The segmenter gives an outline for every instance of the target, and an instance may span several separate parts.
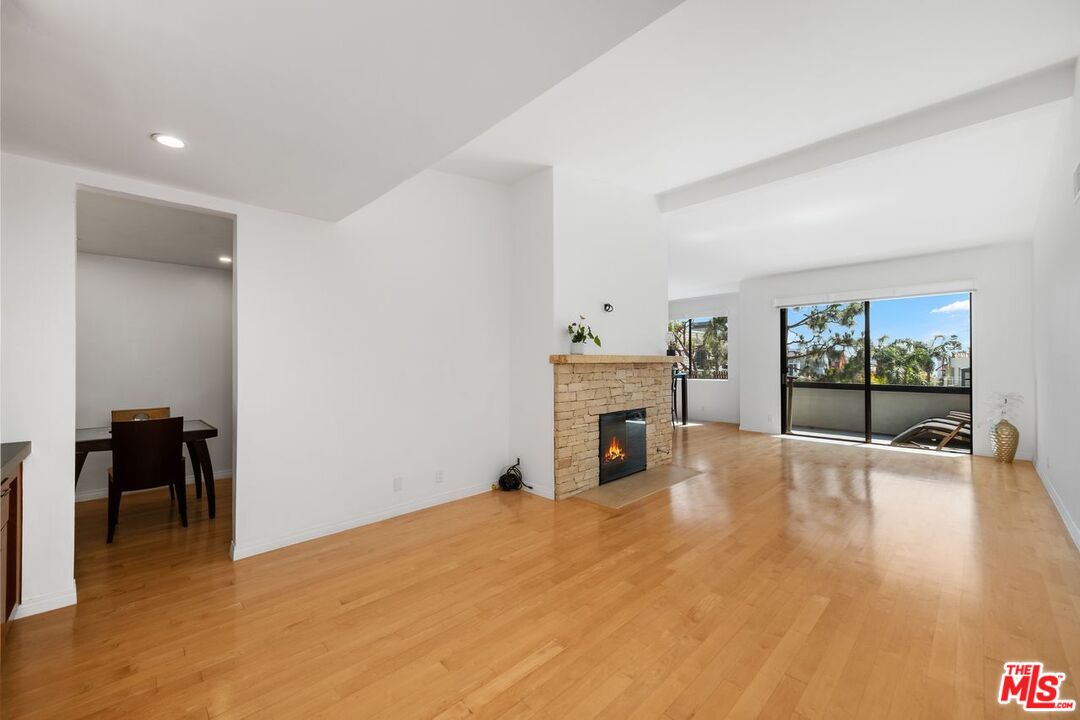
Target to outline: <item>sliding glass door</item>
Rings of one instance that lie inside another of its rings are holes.
[[[781,308],[781,399],[783,432],[862,442],[874,442],[970,453],[971,397],[970,294],[964,294],[798,306]]]
[[[785,343],[785,371],[783,399],[785,406],[785,431],[844,439],[865,440],[867,428],[865,411],[866,399],[866,365],[865,361],[866,315],[865,303],[823,304],[782,309]]]

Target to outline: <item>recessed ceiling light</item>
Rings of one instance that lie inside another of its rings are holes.
[[[219,259],[220,262],[225,264],[229,264],[232,262],[232,258],[228,256],[220,256]]]
[[[174,149],[181,149],[185,147],[186,143],[178,137],[172,135],[161,133],[152,133],[150,137],[159,144]]]

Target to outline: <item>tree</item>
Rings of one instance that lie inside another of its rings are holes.
[[[863,313],[863,303],[812,306],[806,310],[805,316],[788,325],[787,363],[797,369],[802,380],[840,382],[863,382],[865,348],[862,335],[855,332]],[[871,347],[872,373],[871,382],[877,384],[926,385],[934,384],[936,372],[950,362],[955,353],[964,348],[956,334],[948,337],[938,334],[928,341],[905,338],[892,340],[887,336],[880,337]],[[797,315],[804,309],[797,306],[790,311]]]
[[[876,342],[871,354],[875,362],[875,369],[872,381],[878,384],[933,385],[936,371],[947,365],[954,354],[962,349],[962,343],[956,335],[946,337],[938,333],[929,341],[906,338],[889,341],[888,336],[882,336]]]
[[[728,330],[726,317],[713,317],[706,322],[702,333],[693,335],[694,349],[694,367],[700,375],[707,377],[717,377],[721,368],[725,368],[728,363]],[[691,327],[691,332],[695,333],[701,325]]]
[[[800,377],[810,380],[855,381],[862,377],[862,356],[864,351],[862,337],[854,332],[863,311],[863,303],[849,303],[811,306],[803,317],[788,324],[787,349],[787,361],[790,367],[798,368]],[[795,307],[788,312],[797,314],[804,311],[803,307]]]
[[[687,328],[690,321],[669,321],[668,331],[672,339],[671,344],[675,351],[679,359],[677,363],[679,371],[685,373],[689,376],[689,361],[690,355]]]
[[[668,330],[672,337],[672,342],[679,359],[678,363],[680,370],[686,372],[692,377],[712,378],[721,377],[720,371],[727,367],[729,361],[728,346],[728,321],[726,317],[713,317],[707,319],[676,321],[669,322]]]

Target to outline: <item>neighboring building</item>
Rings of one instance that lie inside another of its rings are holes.
[[[953,354],[949,361],[938,370],[938,379],[941,385],[959,387],[971,387],[971,361],[970,352],[962,351]]]

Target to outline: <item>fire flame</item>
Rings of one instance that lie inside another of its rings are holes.
[[[613,436],[604,457],[605,462],[611,462],[623,460],[626,458],[626,454],[620,445],[617,437]]]

